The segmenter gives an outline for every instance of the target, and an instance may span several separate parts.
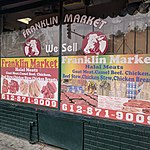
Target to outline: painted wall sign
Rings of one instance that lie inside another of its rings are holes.
[[[57,108],[58,104],[58,58],[53,57],[53,58],[46,57],[44,58],[2,58],[1,61],[1,99],[16,102],[20,102],[24,103],[33,104],[55,108]]]
[[[62,56],[62,77],[61,106],[61,110],[63,111],[82,114],[112,119],[125,121],[139,123],[143,124],[150,125],[150,91],[149,93],[150,85],[150,66],[149,68],[150,60],[150,55],[146,54],[140,55],[111,55],[89,56]]]

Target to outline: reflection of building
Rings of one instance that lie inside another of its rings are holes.
[[[52,59],[54,56],[59,57],[58,69],[54,67],[59,77],[58,94],[54,93],[58,96],[58,101],[50,101],[50,94],[55,91],[53,86],[45,83],[47,78],[51,78],[51,76],[44,76],[45,72],[50,75],[55,73],[43,68],[43,74],[37,77],[36,72],[30,72],[34,78],[36,78],[40,84],[44,84],[42,92],[49,99],[28,97],[22,96],[20,92],[11,94],[4,90],[2,96],[3,101],[0,101],[0,131],[4,132],[28,139],[31,142],[42,142],[64,148],[70,150],[81,150],[85,149],[96,150],[113,150],[130,149],[134,150],[138,149],[143,150],[150,148],[149,139],[150,135],[148,131],[150,122],[149,111],[149,106],[150,96],[149,92],[150,84],[145,82],[141,84],[132,82],[128,84],[126,81],[115,81],[113,80],[105,81],[86,79],[81,80],[82,75],[83,64],[79,64],[78,71],[82,73],[78,73],[78,79],[70,79],[71,74],[67,74],[62,75],[63,70],[69,71],[76,65],[68,65],[65,69],[61,64],[60,58],[61,46],[67,46],[67,52],[62,53],[63,56],[73,55],[72,58],[78,55],[85,56],[82,50],[82,42],[88,33],[93,32],[101,32],[107,36],[108,42],[108,50],[106,55],[123,54],[144,54],[149,57],[150,51],[150,34],[149,30],[150,25],[149,0],[107,0],[103,1],[97,0],[65,0],[65,6],[58,0],[52,1],[40,0],[20,1],[12,0],[13,1],[0,0],[0,46],[1,56],[11,61],[10,57],[15,58],[17,63],[18,57],[24,60],[28,59],[24,56],[23,46],[28,39],[34,38],[39,40],[41,45],[41,51],[40,56],[33,59],[32,63],[41,59]],[[36,90],[41,94],[41,89],[33,83],[31,79],[27,80],[25,78],[26,84],[22,84],[21,89],[28,95],[30,84],[30,92]],[[75,21],[63,23],[63,18],[65,14],[71,14],[76,15]],[[58,15],[61,20],[58,24],[51,24],[51,18]],[[141,104],[144,111],[137,114],[132,111],[134,107],[141,108]],[[26,24],[16,20],[27,17],[32,20]],[[9,80],[17,80],[16,76],[10,76],[12,72],[10,68],[6,68],[9,70]],[[78,51],[71,51],[71,47],[73,43],[77,43]],[[103,20],[107,22],[102,28],[95,27]],[[129,105],[123,107],[128,111],[122,112],[123,101]],[[27,38],[23,36],[22,32],[26,30]],[[89,78],[93,72],[85,74]],[[37,66],[43,66],[44,62],[37,64]],[[45,65],[53,67],[53,60],[52,63]],[[69,35],[66,33],[69,25]],[[46,46],[50,47],[47,53]],[[38,73],[41,74],[41,70],[39,68]],[[25,77],[19,74],[19,78]],[[61,76],[67,78],[61,80]],[[87,16],[91,17],[88,21]],[[94,24],[90,23],[97,20]],[[2,87],[6,88],[5,83]],[[146,72],[150,73],[147,68]],[[141,100],[136,103],[139,98]],[[3,75],[3,78],[8,78]],[[32,60],[30,56],[29,61]],[[60,88],[60,81],[62,86]],[[29,72],[23,72],[24,74]],[[20,74],[19,70],[17,73]]]

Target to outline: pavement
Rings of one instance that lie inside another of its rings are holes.
[[[28,141],[24,139],[19,138],[6,134],[0,132],[0,150],[64,150],[62,149],[48,145],[40,143],[34,144],[30,144],[29,141]]]

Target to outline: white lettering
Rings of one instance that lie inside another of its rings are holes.
[[[80,23],[86,24],[86,22],[87,16],[85,15],[84,14],[81,18]]]
[[[145,56],[144,61],[146,64],[150,64],[150,57],[146,57]]]
[[[142,61],[143,57],[138,57],[138,55],[133,56],[135,57],[135,62],[133,63],[138,64],[140,63],[141,64],[145,63]]]
[[[110,58],[110,63],[119,63],[119,60],[120,56],[115,56],[111,55]]]
[[[45,20],[41,21],[40,20],[41,26],[42,28],[46,27]]]
[[[93,24],[95,26],[93,27],[97,27],[101,20],[102,19],[96,19]]]
[[[64,20],[64,22],[73,22],[73,18],[72,14],[66,14]]]
[[[80,15],[78,14],[74,16],[74,21],[72,22],[75,22],[79,23],[80,21]]]
[[[92,25],[93,24],[93,20],[96,18],[94,17],[89,16],[88,20],[87,20],[86,24]]]
[[[66,43],[65,43],[63,44],[62,45],[62,52],[66,52]]]
[[[107,22],[103,20],[101,20],[101,25],[99,27],[100,30],[106,23],[107,25]]]
[[[54,16],[56,17],[52,17],[53,23],[54,24],[58,24],[58,16]]]

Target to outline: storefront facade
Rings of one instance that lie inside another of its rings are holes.
[[[49,144],[70,150],[90,149],[93,150],[99,149],[106,150],[110,149],[114,150],[121,149],[125,150],[130,149],[148,150],[150,146],[149,140],[150,136],[149,126],[150,124],[150,94],[149,90],[150,86],[150,35],[149,30],[150,22],[149,1],[133,0],[125,0],[120,2],[119,0],[101,1],[81,1],[39,1],[10,3],[2,2],[0,31],[1,35],[1,90],[0,131],[5,132],[28,139],[32,143],[40,141]],[[23,24],[20,19],[27,19]]]

